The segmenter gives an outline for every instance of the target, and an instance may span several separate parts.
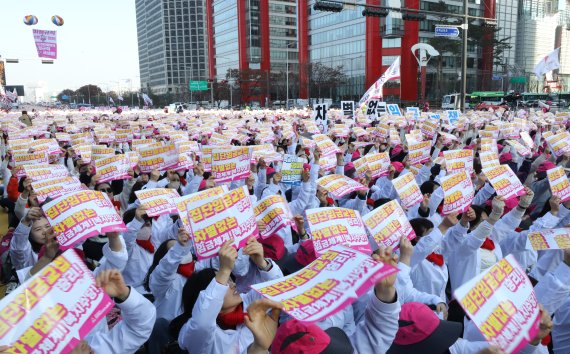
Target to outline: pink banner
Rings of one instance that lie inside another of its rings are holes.
[[[520,196],[525,194],[523,186],[519,179],[508,165],[499,165],[499,166],[488,168],[484,168],[483,172],[495,190],[498,195],[508,199],[514,197]]]
[[[38,57],[42,58],[57,59],[57,51],[56,30],[43,30],[33,29],[33,34],[38,54]]]
[[[258,225],[260,228],[260,235],[263,239],[271,236],[283,228],[289,226],[294,226],[293,216],[285,199],[279,195],[271,195],[259,201],[254,208],[254,212]]]
[[[174,200],[180,197],[176,190],[167,188],[156,188],[152,189],[145,189],[134,192],[141,204],[148,207],[146,213],[149,217],[153,217],[163,215],[167,215],[177,213],[177,208]]]
[[[355,191],[367,190],[367,187],[356,181],[350,178],[343,175],[332,174],[323,177],[317,180],[317,185],[321,187],[331,194],[332,198],[338,199],[342,198],[342,197]]]
[[[341,311],[365,294],[379,281],[397,272],[396,268],[374,260],[368,255],[343,246],[335,246],[303,269],[286,277],[250,286],[264,297],[275,301],[283,303],[285,311],[292,317],[303,322],[318,322]]]
[[[552,194],[556,196],[561,198],[561,202],[565,202],[570,200],[570,183],[566,174],[565,170],[560,166],[556,167],[547,171],[547,175],[550,187]]]
[[[400,198],[401,206],[405,208],[409,208],[421,202],[423,199],[420,189],[415,179],[414,174],[410,172],[396,178],[392,182]]]
[[[100,288],[96,286],[94,276],[74,250],[68,250],[0,301],[0,345],[10,345],[9,352],[20,353],[60,353],[65,354],[71,352],[77,345],[105,316],[114,304],[107,294]]]
[[[497,346],[509,354],[518,352],[538,334],[540,315],[537,297],[530,281],[523,270],[512,255],[508,255],[490,268],[464,284],[454,292],[454,296],[489,343]]]
[[[365,224],[379,246],[384,247],[393,247],[394,249],[398,248],[401,237],[404,236],[410,240],[414,239],[416,235],[405,213],[397,201],[394,200],[375,209],[363,217]]]
[[[111,202],[106,195],[100,192],[90,190],[86,190],[69,194],[43,205],[42,208],[50,224],[58,236],[56,238],[62,249],[66,249],[71,247],[78,242],[90,237],[108,232],[121,232],[127,230],[120,216]]]
[[[448,215],[452,213],[461,213],[467,211],[471,204],[474,198],[474,188],[470,177],[466,171],[452,174],[442,177],[441,184],[444,194],[444,202],[442,211],[442,215]]]
[[[369,243],[365,227],[359,212],[355,210],[344,208],[330,208],[320,208],[310,209],[306,211],[307,220],[314,245],[314,249],[317,256],[319,256],[335,245],[347,245],[354,249],[367,254],[371,254],[371,249]]]

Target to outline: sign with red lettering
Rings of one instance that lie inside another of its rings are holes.
[[[356,210],[344,208],[327,208],[310,209],[306,211],[306,216],[313,242],[316,255],[319,256],[335,245],[347,245],[356,250],[366,253],[371,253],[368,237],[360,213]]]
[[[518,196],[524,195],[524,188],[521,182],[508,165],[500,165],[495,167],[485,168],[484,167],[483,172],[494,188],[498,196],[502,196],[506,199]]]
[[[570,248],[570,228],[559,228],[557,229],[547,229],[529,233],[528,236],[527,248],[531,248],[537,251],[551,249],[566,249]]]
[[[442,215],[448,215],[454,213],[461,213],[467,211],[471,204],[474,198],[474,188],[470,177],[466,171],[461,172],[448,175],[441,178],[441,186],[444,192],[444,201]]]
[[[96,286],[93,274],[74,250],[68,250],[61,255],[5,297],[0,302],[0,345],[10,345],[8,352],[19,353],[58,353],[66,354],[72,351],[79,343],[101,320],[105,320],[105,316],[114,305],[113,301],[109,297],[102,289]]]
[[[279,195],[271,195],[264,198],[257,203],[254,208],[254,212],[257,223],[260,229],[260,237],[265,238],[271,236],[283,228],[289,226],[294,226],[293,216],[285,199]]]
[[[342,198],[342,197],[355,191],[365,190],[368,188],[356,181],[350,178],[343,175],[332,174],[322,177],[317,180],[317,185],[324,189],[331,194],[333,198],[338,199]]]
[[[229,240],[234,240],[235,247],[242,248],[250,237],[259,238],[259,233],[250,196],[247,190],[247,185],[230,191],[216,198],[210,198],[187,203],[188,217],[192,235],[198,260],[211,258],[216,256],[223,243]]]
[[[309,323],[318,322],[341,311],[365,294],[379,281],[397,272],[396,268],[373,259],[368,255],[343,246],[335,246],[301,270],[286,277],[262,283],[252,285],[253,289],[268,299],[283,303],[285,311],[292,317],[300,321]]]
[[[460,150],[444,151],[444,156],[446,164],[446,170],[448,174],[451,174],[459,172],[466,171],[470,176],[473,172],[473,150],[463,149],[465,150]]]
[[[175,199],[180,197],[176,190],[169,188],[155,188],[151,189],[146,189],[135,191],[135,194],[143,206],[147,206],[146,214],[150,217],[173,214],[177,212],[177,208],[175,203]]]
[[[138,164],[138,165],[142,173],[150,173],[152,170],[157,169],[161,171],[165,171],[174,168],[178,163],[178,153],[174,144],[171,144],[158,147],[142,148],[139,151],[140,158]]]
[[[429,141],[424,141],[416,143],[409,143],[409,152],[408,161],[411,165],[422,164],[430,160],[430,156],[431,142]]]
[[[392,247],[396,250],[399,246],[400,239],[404,236],[410,240],[414,239],[416,235],[405,213],[397,201],[393,200],[375,209],[369,213],[363,216],[363,220],[369,231],[377,243],[379,247]]]
[[[250,170],[251,150],[247,147],[222,148],[224,149],[215,148],[212,152],[211,165],[211,171],[217,183],[230,182],[234,180],[246,179],[250,174]]]
[[[538,303],[533,287],[525,272],[512,255],[508,255],[497,263],[482,273],[465,283],[454,292],[454,296],[470,318],[478,328],[489,343],[497,346],[508,353],[517,353],[537,335],[539,330],[538,326],[540,318]]]
[[[570,200],[570,184],[568,178],[564,169],[560,166],[556,167],[547,171],[547,176],[551,191],[553,195],[561,198],[561,202],[564,202]]]
[[[90,237],[110,232],[121,232],[127,230],[120,215],[118,213],[106,194],[100,192],[89,190],[83,190],[66,195],[45,204],[42,207],[47,219],[57,235],[56,238],[62,249],[66,249],[71,247],[78,242]]]
[[[409,208],[421,202],[423,199],[420,189],[416,181],[413,173],[407,173],[392,180],[392,184],[393,184],[400,198],[401,206],[405,208]]]
[[[85,188],[81,183],[76,177],[61,177],[47,180],[33,181],[32,183],[32,187],[36,194],[39,202],[43,203],[48,197],[53,199],[72,192],[84,190]]]
[[[130,176],[128,172],[131,167],[129,159],[127,155],[123,154],[121,154],[95,160],[96,171],[98,176],[101,176],[97,183],[109,182],[115,180],[122,180],[130,178]]]

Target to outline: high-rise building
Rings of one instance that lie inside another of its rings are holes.
[[[299,45],[306,44],[306,34],[300,33],[306,24],[306,16],[302,14],[306,7],[306,0],[300,0],[299,4],[305,3],[305,7],[298,7],[296,0],[206,0],[209,56],[209,77],[219,80],[229,79],[230,72],[252,72],[257,74],[248,82],[240,82],[242,102],[258,101],[261,105],[269,101],[269,86],[275,83],[270,82],[271,73],[294,73],[299,71]],[[265,90],[253,90],[257,86],[263,86]]]
[[[208,46],[206,26],[206,13],[205,0],[136,0],[137,29],[139,53],[139,62],[141,86],[142,90],[150,90],[156,94],[172,94],[188,92],[188,81],[193,80],[208,80]]]

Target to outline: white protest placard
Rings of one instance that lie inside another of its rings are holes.
[[[562,203],[563,202],[570,200],[570,183],[563,167],[559,166],[557,167],[546,171],[548,180],[552,194],[560,198]]]
[[[371,251],[365,227],[359,212],[352,209],[331,207],[310,209],[306,211],[306,216],[316,255],[319,256],[335,245],[347,245],[354,249],[370,255]]]
[[[426,138],[431,139],[436,135],[437,129],[439,125],[439,120],[429,119],[431,120],[426,120],[420,127],[421,132]]]
[[[499,158],[497,152],[493,151],[487,151],[485,152],[480,152],[479,155],[482,168],[488,168],[493,167],[501,165],[500,164]]]
[[[431,141],[421,141],[423,142],[411,143],[408,146],[409,150],[408,161],[411,165],[422,164],[430,160]]]
[[[471,204],[474,198],[474,188],[470,176],[466,171],[459,172],[447,175],[441,178],[441,184],[444,194],[444,202],[442,211],[442,215],[448,215],[454,213],[461,213],[467,211]]]
[[[104,146],[97,145],[93,145],[92,147],[91,145],[91,160],[95,160],[103,158],[111,157],[115,155],[115,149]]]
[[[312,120],[314,121],[319,130],[323,134],[328,134],[328,118],[327,114],[328,110],[328,104],[324,103],[318,104],[313,104]]]
[[[283,158],[283,163],[281,168],[282,178],[281,183],[292,185],[297,185],[297,186],[301,184],[301,180],[303,169],[304,159],[300,157],[293,155],[286,154]]]
[[[377,110],[379,101],[377,100],[372,100],[372,99],[367,102],[366,112],[365,113],[368,119],[373,120],[371,121],[376,121],[378,118]]]
[[[312,136],[315,142],[319,150],[320,150],[321,156],[326,156],[333,155],[339,152],[340,152],[340,148],[326,135],[322,134],[316,134]]]
[[[142,173],[149,173],[156,168],[160,171],[165,171],[174,168],[178,162],[178,153],[174,144],[165,145],[165,146],[146,148],[140,148],[139,153],[140,157],[138,165]]]
[[[531,155],[531,150],[517,141],[515,140],[507,140],[507,143],[513,147],[514,147],[517,153],[518,154],[523,157],[527,157],[527,156]]]
[[[513,255],[508,255],[490,268],[465,283],[454,292],[454,296],[470,318],[489,343],[497,346],[508,353],[516,353],[532,340],[539,332],[538,326],[540,319],[540,313],[537,299],[532,285],[525,272],[516,261]]]
[[[251,148],[247,147],[236,147],[228,149],[227,148],[221,149],[216,148],[212,150],[212,154],[211,171],[217,183],[230,182],[235,180],[246,179],[250,174]]]
[[[49,164],[49,159],[47,152],[36,152],[32,153],[22,152],[14,152],[12,156],[13,161],[15,166],[31,165],[40,164]]]
[[[528,132],[521,131],[520,134],[520,136],[522,140],[526,145],[529,149],[534,149],[535,145],[534,141],[533,140],[530,136]]]
[[[69,177],[69,172],[65,166],[59,165],[40,164],[38,165],[24,165],[22,171],[23,171],[22,176],[26,176],[32,180],[32,182],[45,180],[64,177]]]
[[[292,317],[303,322],[318,322],[341,311],[367,292],[382,279],[396,273],[397,269],[389,265],[373,260],[370,256],[343,246],[336,246],[301,270],[286,277],[253,285],[252,288],[268,299],[283,303],[285,311]]]
[[[537,251],[552,249],[570,249],[570,228],[558,228],[556,229],[548,229],[542,230],[535,232],[531,232],[528,234],[527,249],[533,249]]]
[[[485,168],[484,167],[483,172],[495,190],[498,196],[502,196],[506,199],[519,196],[524,195],[524,188],[521,182],[508,165],[500,165],[495,167]]]
[[[366,156],[364,156],[354,161],[353,163],[355,170],[356,171],[355,176],[359,178],[363,178],[368,170],[369,170],[368,164]]]
[[[227,185],[221,185],[201,191],[180,197],[175,199],[174,202],[177,208],[180,219],[181,220],[186,231],[190,233],[192,232],[188,215],[188,207],[194,203],[198,201],[209,201],[229,191]]]
[[[398,116],[402,116],[402,113],[398,104],[387,104],[387,110],[390,115]]]
[[[122,180],[130,178],[129,171],[131,167],[130,161],[127,155],[123,154],[119,154],[111,157],[99,159],[95,160],[96,173],[100,178],[97,183],[109,182],[115,180]]]
[[[418,120],[421,116],[421,113],[419,107],[406,107],[406,112],[407,114],[411,113],[413,116],[414,120]]]
[[[446,170],[448,174],[458,173],[459,172],[466,171],[470,176],[473,172],[473,161],[474,157],[473,154],[473,150],[465,149],[461,150],[457,150],[445,151],[443,152],[446,164]]]
[[[389,168],[391,163],[388,152],[384,152],[382,153],[370,153],[365,156],[368,164],[368,169],[371,171],[373,179],[389,175]]]
[[[123,222],[122,218],[118,213],[106,194],[100,192],[89,190],[74,192],[61,197],[43,205],[42,208],[50,224],[57,235],[56,237],[61,249],[66,249],[71,247],[78,242],[93,236],[107,233],[108,232],[122,232],[128,230]]]
[[[271,236],[283,228],[289,226],[293,226],[295,225],[291,211],[285,199],[279,195],[270,195],[260,200],[254,207],[254,214],[260,230],[260,234],[261,238],[266,238]]]
[[[93,274],[74,250],[68,250],[59,256],[33,276],[27,280],[0,301],[0,345],[6,345],[10,346],[9,352],[18,353],[41,353],[66,354],[72,351],[86,335],[93,330],[115,304],[102,288],[96,286]]]
[[[223,243],[229,240],[234,240],[234,245],[238,248],[242,248],[250,237],[259,238],[259,232],[256,221],[251,200],[246,186],[232,190],[216,198],[211,198],[187,203],[189,223],[192,231],[192,235],[198,260],[211,258],[216,256]]]
[[[341,103],[341,107],[343,114],[343,116],[347,117],[351,117],[354,116],[355,105],[354,101],[342,101]]]
[[[169,188],[154,188],[152,189],[143,189],[135,192],[136,197],[138,198],[141,204],[147,207],[146,213],[149,217],[153,217],[163,215],[167,215],[177,213],[177,208],[175,203],[175,199],[181,197],[176,190]]]
[[[419,203],[423,200],[423,197],[416,181],[413,173],[407,173],[392,180],[392,184],[393,184],[399,196],[401,203],[402,207],[409,208]]]
[[[549,147],[553,154],[557,157],[561,156],[566,153],[570,152],[570,134],[566,130],[557,134],[548,136],[543,135]]]
[[[319,178],[317,181],[317,185],[324,189],[329,193],[336,199],[339,199],[346,195],[356,191],[367,190],[368,188],[360,183],[350,178],[343,175],[333,174]]]
[[[414,239],[416,235],[405,213],[397,201],[393,200],[375,209],[363,217],[364,222],[379,247],[392,247],[397,250],[401,238],[405,237],[410,240]]]
[[[37,196],[39,202],[43,203],[48,197],[53,199],[72,192],[83,190],[85,187],[81,183],[76,177],[62,177],[46,180],[32,181],[32,187]]]

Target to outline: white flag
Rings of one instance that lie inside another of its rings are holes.
[[[147,94],[143,93],[142,96],[143,99],[146,105],[151,106],[153,105],[153,102]]]
[[[123,97],[120,95],[119,94],[118,99],[119,101],[123,101]]]
[[[15,102],[17,100],[18,96],[16,89],[14,87],[13,92],[7,91],[6,92],[6,96],[11,102]]]
[[[113,106],[115,104],[114,99],[113,101],[112,97],[109,97],[109,101]]]
[[[359,106],[362,107],[368,100],[373,99],[383,99],[383,87],[384,83],[390,80],[396,79],[400,78],[400,57],[397,57],[391,65],[377,81],[368,89],[359,102]]]
[[[551,71],[560,68],[559,56],[560,48],[557,48],[542,59],[541,61],[537,63],[534,69],[535,75],[540,79],[542,79],[542,76]]]

